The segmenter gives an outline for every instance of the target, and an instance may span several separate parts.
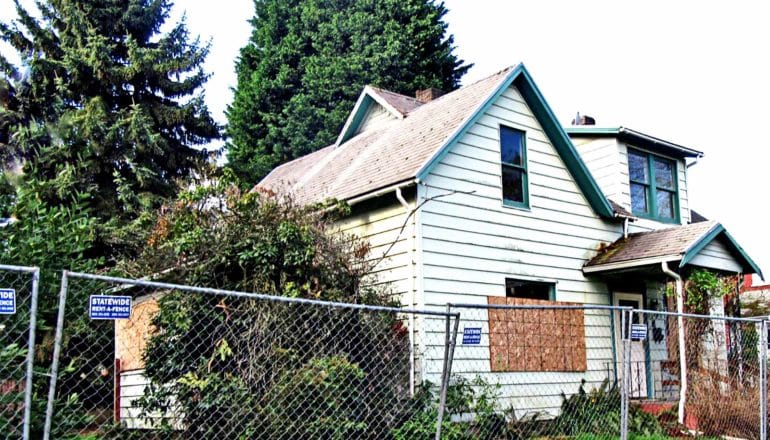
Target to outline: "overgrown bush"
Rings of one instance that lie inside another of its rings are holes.
[[[168,291],[160,293],[159,311],[152,319],[154,330],[144,354],[145,374],[153,381],[140,403],[148,415],[157,411],[164,415],[164,428],[186,438],[251,438],[272,431],[272,438],[373,438],[406,420],[409,401],[409,342],[406,328],[395,314],[272,301]],[[369,287],[363,280],[371,273],[367,244],[357,238],[334,233],[330,210],[317,206],[299,207],[290,200],[265,191],[244,193],[228,183],[210,182],[186,193],[159,215],[141,259],[125,263],[124,269],[135,274],[162,273],[166,281],[290,297],[391,306],[387,290]]]

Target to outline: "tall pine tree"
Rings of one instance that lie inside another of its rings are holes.
[[[453,53],[453,37],[446,35],[447,24],[442,20],[447,11],[443,4],[428,0],[255,0],[256,11],[250,42],[242,49],[236,68],[238,80],[233,103],[228,109],[228,164],[245,182],[254,183],[279,164],[323,147],[334,141],[363,86],[371,84],[404,94],[412,94],[415,90],[433,87],[448,91],[458,88],[460,79],[469,67]]]
[[[164,33],[160,32],[172,6],[170,0],[49,0],[36,2],[39,10],[33,15],[15,0],[18,19],[0,24],[0,38],[11,45],[21,60],[21,66],[14,66],[6,57],[0,56],[3,78],[0,95],[0,140],[5,164],[23,164],[22,181],[34,180],[37,196],[52,206],[77,202],[86,204],[91,214],[102,221],[111,234],[176,193],[179,179],[188,176],[200,161],[206,160],[205,153],[195,148],[219,137],[219,130],[204,103],[201,88],[209,77],[202,68],[209,47],[190,37],[183,21]]]

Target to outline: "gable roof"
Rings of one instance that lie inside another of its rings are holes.
[[[506,89],[513,84],[517,87],[595,212],[605,218],[614,218],[615,213],[580,157],[523,64],[505,69],[426,103],[422,103],[407,97],[367,86],[359,98],[340,135],[336,144],[315,152],[310,160],[307,156],[277,167],[256,186],[291,192],[298,202],[305,203],[331,198],[346,200],[396,184],[424,178],[430,171]],[[356,130],[369,106],[376,102],[395,116],[394,120],[375,128],[355,135]]]
[[[573,137],[615,137],[622,141],[635,145],[639,147],[644,147],[656,152],[682,158],[689,157],[703,157],[703,152],[664,140],[623,126],[617,127],[575,126],[564,128],[568,134]]]
[[[376,104],[382,107],[396,119],[401,119],[405,118],[407,114],[424,103],[414,98],[410,97],[368,85],[367,84],[359,97],[355,105],[334,145],[338,146],[352,137],[356,134],[361,123],[368,110],[372,105]]]
[[[621,238],[604,249],[584,266],[584,271],[588,273],[614,270],[641,266],[659,263],[665,261],[680,261],[679,267],[683,267],[689,263],[709,244],[719,237],[723,238],[737,262],[742,266],[746,273],[757,273],[761,275],[761,270],[737,243],[721,224],[714,221],[705,221],[682,226],[638,233],[629,234],[627,238]]]

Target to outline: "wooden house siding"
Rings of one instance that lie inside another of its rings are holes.
[[[739,273],[743,271],[740,265],[735,259],[724,243],[720,239],[716,239],[703,248],[690,262],[691,265],[730,272]]]
[[[369,261],[380,261],[375,268],[369,281],[371,285],[387,287],[393,296],[399,298],[404,305],[415,306],[410,303],[411,294],[415,288],[414,250],[415,246],[415,217],[413,216],[407,220],[407,213],[392,193],[384,196],[392,198],[393,202],[382,206],[357,212],[355,205],[353,214],[335,223],[339,232],[351,234],[368,241],[370,248]],[[409,200],[410,209],[414,207],[414,197]],[[389,253],[383,258],[385,252]],[[406,221],[407,225],[403,227]]]
[[[355,133],[356,134],[361,133],[370,129],[378,128],[387,123],[396,119],[392,114],[379,104],[372,103],[366,111]]]
[[[519,278],[552,281],[556,286],[556,300],[595,304],[609,304],[606,283],[585,278],[581,268],[596,252],[600,243],[611,243],[622,233],[620,225],[602,220],[595,214],[540,125],[515,87],[509,87],[459,140],[432,170],[418,190],[418,200],[458,192],[427,202],[418,213],[418,226],[422,240],[421,259],[424,299],[426,307],[444,310],[447,302],[486,304],[487,296],[504,296],[505,278]],[[587,372],[581,373],[550,372],[526,373],[491,373],[487,322],[486,314],[475,311],[476,318],[463,318],[459,326],[482,327],[482,340],[479,346],[458,346],[452,373],[463,373],[469,377],[480,375],[492,383],[500,383],[503,402],[516,405],[519,416],[528,411],[546,411],[555,415],[562,401],[561,392],[574,393],[585,378],[589,386],[598,386],[607,376],[607,367],[614,362],[611,319],[606,312],[586,311]],[[498,128],[502,124],[526,132],[530,209],[510,208],[502,205],[500,153]],[[428,350],[439,355],[436,359],[426,359],[425,371],[430,381],[438,378],[443,350]],[[443,345],[443,333],[427,330],[424,341],[428,347]]]
[[[625,155],[621,155],[621,150],[616,139],[609,137],[602,138],[574,138],[573,142],[578,152],[604,194],[610,199],[630,210],[630,195],[629,191],[627,159]]]
[[[631,201],[628,168],[628,147],[644,152],[651,152],[648,150],[621,142],[612,137],[598,137],[594,138],[574,137],[573,142],[578,152],[606,196],[631,212]],[[687,170],[685,162],[668,157],[676,162],[680,218],[682,224],[688,224],[690,220],[689,198],[687,183]],[[639,232],[658,229],[672,226],[671,224],[640,218],[630,226],[631,232]]]

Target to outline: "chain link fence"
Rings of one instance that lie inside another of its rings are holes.
[[[635,310],[632,315],[632,325],[641,327],[647,333],[631,339],[631,361],[641,358],[644,374],[640,377],[632,376],[631,395],[638,398],[641,406],[660,416],[672,426],[669,432],[697,436],[755,439],[765,438],[763,433],[766,414],[766,389],[767,329],[766,324],[760,320],[670,313],[657,311]]]
[[[489,297],[488,304],[451,305],[451,311],[461,313],[460,328],[452,365],[452,374],[448,389],[447,414],[460,438],[498,439],[519,438],[572,438],[580,436],[618,438],[621,434],[627,400],[618,377],[622,377],[620,351],[621,330],[629,309],[621,307],[599,306],[514,298]]]
[[[62,304],[57,336],[57,362],[52,367],[51,396],[46,423],[46,438],[69,438],[91,434],[92,438],[187,439],[265,438],[270,439],[415,438],[435,435],[438,415],[437,398],[443,373],[437,374],[434,384],[422,379],[425,359],[443,359],[445,345],[425,345],[420,334],[444,334],[454,316],[443,312],[414,311],[396,308],[321,302],[65,272],[62,285]]]
[[[217,439],[224,438],[307,439],[537,439],[678,438],[689,437],[765,439],[767,423],[767,364],[768,324],[763,320],[681,314],[652,310],[489,296],[483,304],[450,304],[444,312],[314,301],[65,272],[62,281],[44,438]],[[21,308],[25,281],[31,274],[18,272],[17,302]],[[5,404],[19,421],[22,406]],[[4,377],[25,379],[18,369]],[[18,438],[11,424],[7,438]],[[17,331],[19,343],[29,341]]]
[[[0,265],[0,435],[9,438],[17,439],[21,438],[28,439],[31,419],[33,400],[33,369],[35,349],[35,337],[39,272],[36,268]]]

